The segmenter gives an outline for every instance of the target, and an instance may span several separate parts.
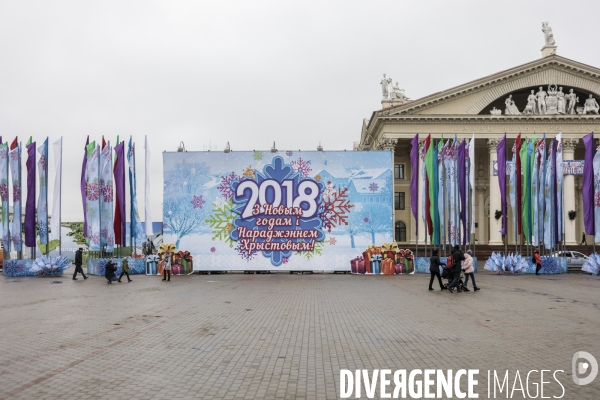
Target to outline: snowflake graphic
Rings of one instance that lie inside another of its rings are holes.
[[[101,232],[100,234],[102,238],[107,238],[108,234],[108,228],[104,228],[100,230],[102,231]]]
[[[107,239],[107,247],[113,247],[115,243],[115,239],[113,235],[109,235]]]
[[[258,151],[254,151],[253,154],[253,156],[254,160],[259,161],[263,159],[263,153]]]
[[[222,196],[228,200],[232,199],[233,193],[231,190],[231,182],[241,179],[238,175],[237,177],[233,171],[230,175],[221,176],[221,184],[219,184],[217,188],[221,193]]]
[[[24,263],[20,260],[9,260],[4,263],[4,270],[5,276],[10,276],[14,277],[19,276],[24,276],[25,274],[24,273],[26,270]]]
[[[285,257],[283,259],[283,263],[286,264],[289,262],[289,258]]]
[[[233,202],[230,200],[225,203],[224,207],[213,207],[212,213],[209,218],[205,220],[212,230],[212,240],[223,240],[228,243],[230,248],[233,248],[233,242],[230,237],[228,228],[231,226],[236,215],[233,211]]]
[[[21,247],[22,239],[20,235],[18,234],[14,236],[12,236],[12,240],[14,244],[16,250]]]
[[[45,241],[46,238],[47,240],[48,232],[48,227],[46,222],[44,221],[39,221],[38,223],[39,231],[40,241]]]
[[[41,167],[44,171],[46,168],[46,156],[42,154],[40,157],[40,169]]]
[[[0,185],[0,197],[2,200],[3,201],[8,201],[8,194],[9,196],[8,189],[8,185],[5,183],[1,184]]]
[[[329,240],[329,244],[331,245],[335,245],[337,241],[335,237],[331,237]]]
[[[19,185],[18,184],[14,184],[13,187],[13,202],[16,202],[21,200],[21,190]]]
[[[5,147],[4,149],[0,150],[0,159],[2,159],[3,160],[7,158],[7,152]]]
[[[253,180],[255,179],[255,173],[253,168],[251,167],[253,166],[247,166],[249,167],[245,168],[242,175],[243,177],[247,177]]]
[[[207,202],[202,199],[202,195],[199,196],[193,195],[193,199],[190,203],[193,205],[194,209],[198,208],[202,209],[203,204],[204,204]]]
[[[374,193],[375,192],[377,192],[379,188],[377,184],[377,183],[374,182],[369,185],[369,190]]]
[[[88,200],[91,201],[95,201],[99,199],[100,189],[98,183],[92,182],[88,184],[86,188],[86,195]]]
[[[215,247],[211,247],[210,251],[214,253],[216,250],[216,248]]]
[[[239,255],[248,262],[254,258],[256,256],[257,252],[256,250],[250,251],[247,249],[242,249],[242,245],[243,244],[239,243],[238,244],[235,248]]]
[[[291,151],[286,151],[286,155],[289,157],[291,157],[293,154],[293,152]]]
[[[292,164],[294,172],[300,172],[302,177],[303,178],[307,178],[309,174],[312,169],[310,166],[310,162],[302,159],[302,158],[297,159],[299,160],[293,161],[292,160]]]
[[[320,208],[322,212],[320,216],[323,227],[329,232],[337,226],[348,225],[348,221],[349,213],[354,206],[350,202],[348,199],[348,188],[340,189],[336,190],[334,185],[328,182],[328,186],[323,193]]]
[[[13,161],[18,161],[19,159],[19,154],[18,149],[13,149],[15,150],[11,150],[9,154],[10,154],[10,159]]]
[[[91,234],[89,238],[92,245],[99,245],[100,241],[100,239],[98,235],[96,234]]]
[[[303,256],[308,260],[310,260],[313,256],[317,255],[321,256],[324,246],[325,241],[321,241],[319,242],[315,242],[313,251],[296,252],[296,254],[302,255]]]
[[[113,190],[112,181],[108,181],[110,182],[106,185],[104,187],[102,190],[103,201],[106,203],[112,202],[113,200]]]

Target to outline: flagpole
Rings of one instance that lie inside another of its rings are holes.
[[[62,210],[61,206],[62,194],[62,137],[63,139],[62,135],[60,141],[61,145],[60,150],[60,160],[61,160],[59,172],[59,181],[60,185],[59,198],[59,216],[60,214],[59,223],[59,230],[58,234],[59,242],[59,255],[62,255],[62,245],[61,226],[61,222],[62,216],[61,218]]]

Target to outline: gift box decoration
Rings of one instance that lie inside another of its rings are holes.
[[[357,262],[357,273],[360,274],[365,274],[366,272],[365,262],[363,258],[361,257],[362,258],[358,261]]]
[[[382,255],[380,254],[373,254],[371,257],[370,265],[371,273],[376,274],[380,274],[381,272],[381,267]]]
[[[159,257],[156,255],[151,255],[146,257],[146,274],[149,275],[157,275],[158,269],[158,265]]]
[[[193,258],[190,253],[189,251],[179,251],[176,255],[177,259],[177,263],[183,265],[184,270],[184,274],[188,274],[193,273]]]
[[[401,263],[398,263],[394,265],[395,274],[405,274],[406,272],[406,267],[405,265]]]
[[[362,273],[364,273],[364,258],[359,256],[358,255],[355,259],[351,260],[351,272],[354,274],[360,273],[359,270],[359,264],[362,263],[362,267],[363,271]]]
[[[172,272],[171,270],[172,275],[182,275],[184,272],[183,266],[180,264],[175,264],[173,265],[172,266]]]
[[[397,256],[398,248],[397,244],[395,242],[393,243],[384,243],[381,247],[381,251],[384,258],[384,259],[389,258],[395,260]]]
[[[394,260],[391,258],[384,258],[381,263],[381,273],[384,274],[391,274],[391,275],[395,274]]]

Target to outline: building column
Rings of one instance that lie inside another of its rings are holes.
[[[503,245],[501,232],[502,227],[502,218],[495,220],[495,210],[501,210],[501,200],[498,177],[493,175],[494,163],[497,159],[497,146],[500,140],[494,139],[488,139],[487,142],[489,153],[489,158],[490,162],[489,169],[490,204],[489,229],[489,245]]]
[[[485,234],[486,230],[485,215],[485,195],[488,186],[488,182],[485,176],[483,164],[483,157],[480,153],[478,156],[477,177],[476,181],[477,199],[476,207],[477,211],[476,222],[477,220],[477,228],[475,228],[476,238],[478,244],[483,244],[487,243]]]
[[[572,210],[576,210],[575,199],[575,179],[574,175],[563,175],[564,210],[563,211],[565,215],[564,222],[565,220],[565,240],[567,245],[577,245],[580,238],[577,237],[576,220],[570,220],[567,213]],[[580,139],[563,139],[562,144],[563,160],[574,160],[574,151]]]
[[[376,148],[380,150],[391,151],[391,178],[392,186],[391,190],[392,200],[391,208],[392,212],[392,227],[391,225],[392,233],[392,240],[395,241],[395,225],[396,221],[394,200],[395,192],[394,166],[395,161],[394,154],[397,142],[397,139],[388,138],[382,137],[378,142]],[[409,229],[409,227],[406,228]]]

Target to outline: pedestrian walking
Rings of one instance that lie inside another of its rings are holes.
[[[171,273],[171,254],[167,253],[163,255],[163,262],[164,266],[163,275],[163,281],[170,281]]]
[[[155,249],[154,243],[148,237],[146,244],[146,251],[147,251],[146,255],[152,255]]]
[[[535,249],[537,250],[534,250],[534,254],[533,259],[536,265],[536,275],[540,275],[539,272],[541,270],[542,266],[542,262],[539,254],[539,250]]]
[[[471,291],[467,287],[468,282],[470,277],[473,283],[474,291],[481,290],[477,287],[475,279],[473,263],[472,252],[471,250],[468,250],[466,254],[464,254],[465,260],[462,265],[463,270],[465,275],[465,281],[463,286],[463,290],[467,292]]]
[[[113,260],[109,260],[106,265],[105,270],[105,277],[107,280],[108,284],[112,284],[112,282],[117,280],[115,273],[117,269],[115,265],[112,261]]]
[[[76,251],[75,256],[75,260],[74,262],[75,266],[75,270],[73,276],[73,280],[77,280],[77,276],[76,278],[77,273],[81,273],[82,277],[83,276],[84,280],[88,278],[89,277],[84,274],[82,267],[82,258],[83,248],[81,247]]]
[[[129,272],[128,261],[127,257],[123,257],[121,266],[122,270],[122,271],[118,279],[118,282],[121,282],[123,275],[126,275],[129,283],[130,282],[133,281],[130,279]]]
[[[587,245],[586,235],[584,231],[582,234],[582,240],[580,244],[581,245]]]
[[[446,264],[441,262],[438,254],[438,250],[434,249],[432,253],[432,257],[430,257],[430,272],[431,276],[430,277],[429,290],[434,290],[432,286],[436,275],[440,286],[440,290],[444,290],[445,288],[443,285],[439,269],[440,266],[445,266]]]
[[[465,259],[459,245],[455,245],[452,251],[448,261],[448,267],[452,268],[452,271],[454,278],[453,280],[447,288],[450,293],[453,293],[453,288],[455,288],[456,286],[457,292],[462,292],[459,285],[462,268],[462,263]]]

